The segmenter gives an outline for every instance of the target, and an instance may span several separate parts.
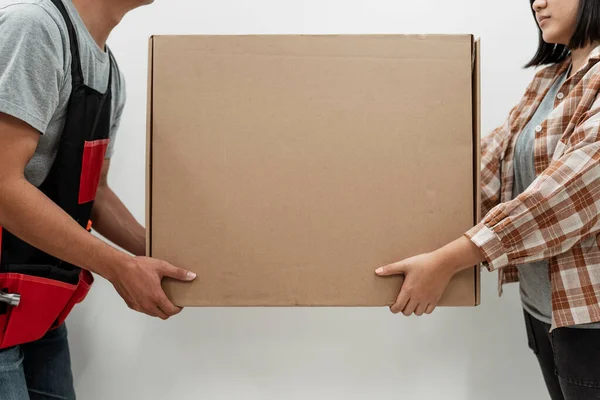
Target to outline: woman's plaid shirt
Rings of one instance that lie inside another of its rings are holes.
[[[548,259],[552,289],[553,328],[600,321],[600,95],[600,46],[592,51],[586,65],[563,83],[555,100],[555,109],[544,123],[536,127],[534,162],[537,178],[527,190],[516,198],[512,198],[515,143],[519,134],[531,118],[553,84],[571,66],[571,59],[546,68],[537,73],[519,104],[512,111],[504,124],[482,139],[482,222],[467,233],[468,237],[483,250],[488,269],[500,271],[500,287],[505,283],[518,281],[517,265]]]

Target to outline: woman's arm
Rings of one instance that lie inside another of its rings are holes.
[[[501,195],[501,165],[503,153],[507,142],[510,138],[511,126],[512,120],[516,107],[511,112],[503,125],[497,128],[488,135],[481,139],[481,163],[480,167],[481,179],[481,214],[478,218],[485,216],[489,211],[500,203]]]
[[[484,261],[490,270],[529,263],[553,257],[569,250],[584,238],[600,233],[600,99],[598,99],[571,136],[566,152],[546,169],[525,192],[513,200],[496,206],[487,215],[482,222],[457,240],[434,252],[407,259],[381,268],[376,271],[381,276],[400,274],[405,275],[405,280],[396,303],[392,307],[392,311],[420,315],[432,312],[439,301],[453,274]]]

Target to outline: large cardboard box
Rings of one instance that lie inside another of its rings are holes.
[[[275,35],[271,36],[157,36],[150,39],[147,208],[148,254],[199,274],[194,284],[165,281],[164,286],[169,297],[179,306],[382,306],[394,303],[403,278],[378,278],[373,271],[379,266],[434,249],[457,238],[476,223],[478,216],[479,136],[477,43],[471,35],[367,35],[315,36]],[[454,277],[441,303],[447,306],[473,306],[479,304],[479,269],[475,266]]]

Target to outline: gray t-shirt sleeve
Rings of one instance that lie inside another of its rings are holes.
[[[115,145],[118,131],[120,127],[121,119],[126,101],[126,86],[124,77],[118,68],[113,67],[117,79],[113,85],[113,100],[114,104],[113,109],[114,114],[113,116],[109,135],[111,139],[108,146],[105,157],[107,159],[112,158],[115,151]]]
[[[44,134],[59,104],[60,91],[65,80],[63,43],[60,31],[54,19],[42,8],[35,4],[16,4],[7,6],[0,15],[0,112],[13,116],[27,123]]]

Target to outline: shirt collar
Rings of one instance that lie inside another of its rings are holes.
[[[600,60],[600,45],[598,45],[591,51],[588,57],[588,63],[590,63],[592,61],[596,61]]]

